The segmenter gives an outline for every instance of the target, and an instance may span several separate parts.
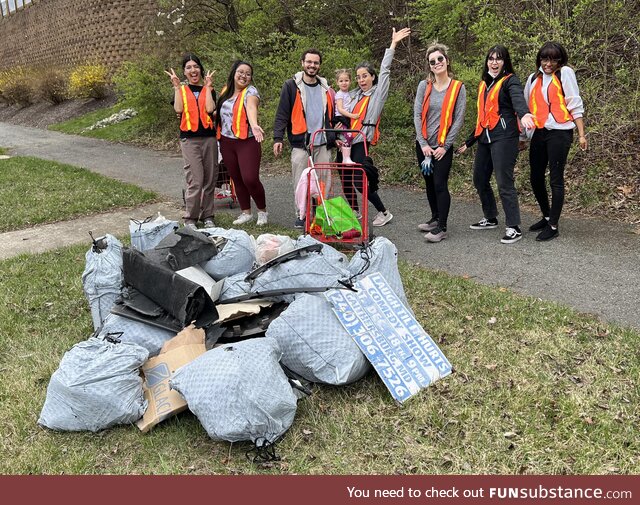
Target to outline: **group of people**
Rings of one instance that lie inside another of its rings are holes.
[[[414,104],[417,161],[425,182],[430,218],[418,226],[428,242],[440,242],[447,237],[447,222],[451,204],[448,182],[454,153],[461,154],[477,142],[473,171],[473,181],[480,199],[484,217],[469,227],[477,231],[498,227],[496,199],[490,183],[494,172],[505,217],[506,231],[500,242],[510,244],[522,239],[520,213],[513,169],[519,152],[530,142],[531,184],[543,217],[528,229],[538,232],[536,239],[545,242],[558,236],[558,224],[564,200],[564,169],[576,126],[578,131],[580,148],[586,151],[587,143],[582,116],[584,111],[574,71],[567,65],[567,52],[559,43],[549,41],[538,50],[535,70],[523,86],[514,72],[508,49],[500,45],[493,46],[486,54],[478,92],[476,125],[467,140],[456,150],[454,144],[464,122],[467,95],[464,84],[454,78],[447,46],[433,43],[426,51],[427,77],[419,83]],[[291,165],[294,195],[311,156],[315,164],[332,162],[332,147],[339,146],[336,161],[346,168],[352,163],[365,167],[365,171],[345,168],[340,173],[342,189],[356,215],[360,216],[357,194],[363,192],[366,172],[367,198],[377,211],[372,226],[384,226],[394,218],[378,194],[378,172],[367,152],[378,141],[380,117],[389,92],[390,70],[397,44],[410,35],[410,28],[393,31],[390,45],[386,50],[378,73],[368,61],[355,67],[356,88],[351,89],[351,73],[347,68],[336,71],[337,93],[319,73],[323,56],[317,49],[309,49],[302,54],[300,71],[284,83],[275,117],[273,153],[277,157],[282,154],[285,131],[291,148]],[[187,53],[182,63],[186,84],[172,70],[167,72],[175,89],[174,108],[180,120],[180,136],[187,187],[185,194],[184,224],[195,229],[199,220],[207,227],[213,226],[214,191],[217,178],[217,145],[234,185],[241,211],[234,225],[253,221],[251,199],[257,209],[257,225],[265,225],[268,218],[264,189],[259,176],[263,130],[258,123],[259,92],[252,83],[253,67],[245,61],[236,61],[217,100],[212,83],[212,73],[206,72],[197,56]],[[305,228],[305,212],[298,203],[295,208],[294,227]],[[545,176],[548,166],[550,174],[551,202],[547,191]],[[357,135],[340,129],[360,131]]]

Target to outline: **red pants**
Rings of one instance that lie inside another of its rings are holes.
[[[250,210],[252,197],[257,208],[263,211],[266,207],[265,191],[259,177],[259,173],[261,157],[261,145],[252,137],[245,139],[234,139],[222,136],[219,141],[222,158],[232,180],[241,210]]]

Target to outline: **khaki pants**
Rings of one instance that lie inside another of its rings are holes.
[[[295,205],[295,192],[302,173],[309,165],[309,155],[306,149],[299,148],[292,148],[291,159],[293,185],[294,203],[296,212],[296,216],[301,218],[299,209]],[[327,163],[331,161],[331,151],[324,145],[320,145],[313,148],[313,159],[314,163]],[[326,191],[330,194],[331,180],[331,170],[318,170],[317,174],[320,181],[324,183]]]
[[[218,174],[218,164],[217,145],[215,137],[196,137],[181,139],[180,143],[184,164],[184,170],[186,183],[185,200],[185,212],[182,218],[187,222],[195,222],[213,217],[215,198],[214,192]]]

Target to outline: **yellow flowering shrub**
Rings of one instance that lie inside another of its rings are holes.
[[[108,70],[103,64],[96,63],[77,66],[71,73],[69,79],[69,92],[72,96],[79,97],[90,97],[98,99],[103,98],[108,94],[109,89]]]
[[[2,100],[9,104],[16,104],[22,106],[26,106],[32,104],[35,100],[37,94],[35,88],[36,77],[34,72],[24,67],[17,67],[0,72],[0,96]]]

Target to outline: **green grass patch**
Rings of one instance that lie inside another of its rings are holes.
[[[0,147],[0,155],[3,155],[8,154],[8,149],[3,147]]]
[[[117,208],[129,207],[156,200],[158,195],[133,185],[117,181],[75,166],[29,157],[20,156],[0,161],[0,233],[33,225],[58,221],[106,211]]]
[[[407,294],[416,315],[455,367],[455,373],[426,389],[402,406],[396,405],[380,380],[373,374],[354,384],[342,387],[315,386],[313,395],[299,402],[295,422],[276,448],[283,461],[255,466],[244,457],[249,444],[212,441],[189,411],[165,422],[143,436],[134,425],[118,427],[99,433],[57,433],[36,426],[44,402],[48,381],[66,350],[92,333],[91,319],[80,281],[87,247],[75,246],[39,255],[18,257],[0,262],[0,366],[2,370],[0,425],[3,451],[0,472],[4,474],[389,474],[636,474],[640,472],[640,444],[637,432],[640,396],[639,332],[607,324],[560,306],[403,263],[401,269]],[[229,226],[232,216],[220,215],[220,225]]]

